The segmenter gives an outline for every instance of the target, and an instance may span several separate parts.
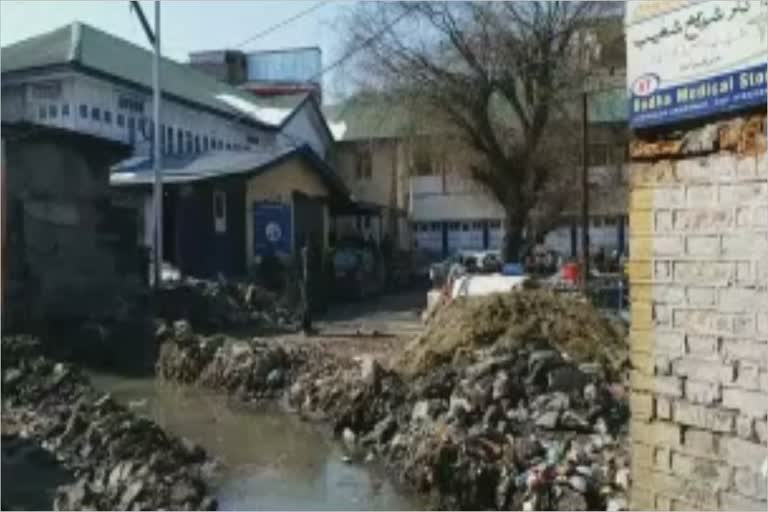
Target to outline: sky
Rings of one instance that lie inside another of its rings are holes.
[[[161,48],[164,55],[186,63],[191,51],[235,47],[253,35],[319,4],[320,0],[285,0],[281,1],[267,0],[166,0],[161,3]],[[0,45],[3,46],[78,21],[84,22],[145,47],[149,47],[137,17],[129,11],[129,0],[3,0],[0,4]],[[242,50],[275,49],[318,45],[322,50],[323,66],[330,64],[342,54],[337,20],[350,5],[348,0],[330,1],[267,35],[245,45]],[[324,91],[330,97],[338,95],[332,73],[325,76]],[[152,25],[154,18],[153,1],[140,2]]]

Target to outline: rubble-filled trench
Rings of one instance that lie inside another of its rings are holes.
[[[31,479],[43,479],[47,482],[12,482],[15,477],[4,474],[4,487],[10,497],[20,484],[29,487],[16,493],[20,500],[36,493],[42,498],[53,496],[53,503],[28,502],[14,503],[4,494],[2,508],[16,507],[51,508],[58,510],[98,509],[103,510],[163,509],[184,510],[211,510],[216,508],[216,500],[207,493],[206,474],[210,467],[205,451],[193,443],[168,435],[153,422],[140,418],[106,394],[94,389],[83,372],[70,364],[54,361],[43,355],[39,341],[28,337],[16,336],[2,338],[2,436],[4,469],[16,471],[25,468]]]
[[[306,420],[329,424],[354,458],[382,465],[401,482],[430,498],[431,507],[459,509],[620,510],[627,508],[626,494],[630,481],[627,438],[628,408],[623,384],[624,340],[619,332],[585,303],[538,290],[455,303],[437,314],[421,335],[390,361],[379,361],[370,356],[349,357],[336,354],[319,344],[299,343],[278,338],[232,339],[222,335],[200,336],[183,320],[159,330],[161,345],[156,374],[162,379],[214,389],[247,403],[280,402]]]

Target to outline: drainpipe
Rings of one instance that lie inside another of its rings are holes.
[[[161,161],[160,134],[161,127],[160,120],[160,1],[156,0],[154,4],[155,26],[154,36],[153,81],[153,112],[154,124],[153,137],[154,197],[155,223],[155,239],[154,284],[155,288],[160,288],[162,277],[161,269],[162,269],[163,230],[162,215],[163,195]]]

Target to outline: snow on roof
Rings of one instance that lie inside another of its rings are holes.
[[[226,103],[233,108],[261,122],[274,125],[280,125],[284,121],[286,117],[290,115],[293,109],[289,108],[280,108],[276,107],[260,106],[236,96],[225,93],[215,95],[217,99]]]
[[[329,121],[328,124],[331,132],[335,140],[342,140],[347,130],[347,123],[344,121],[335,122]]]

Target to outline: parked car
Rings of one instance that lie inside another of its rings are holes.
[[[379,292],[384,284],[384,274],[383,267],[377,263],[373,250],[366,248],[345,247],[335,250],[333,257],[334,287],[337,297],[344,298],[364,298]]]

